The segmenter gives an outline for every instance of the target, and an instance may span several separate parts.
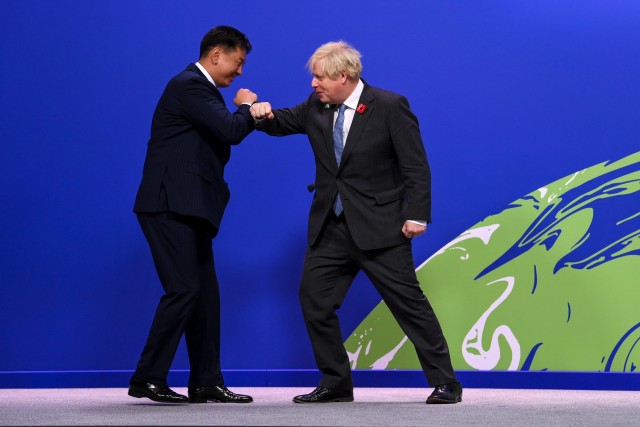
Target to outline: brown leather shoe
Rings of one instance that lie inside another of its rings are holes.
[[[300,395],[293,398],[293,402],[298,403],[316,403],[339,402],[351,402],[354,400],[352,391],[331,390],[323,387],[317,387],[314,391],[308,394]]]
[[[187,397],[176,393],[167,386],[166,385],[150,383],[136,378],[131,378],[128,395],[133,397],[140,398],[145,397],[151,399],[152,401],[164,403],[187,403]]]
[[[448,404],[457,403],[462,401],[462,385],[458,382],[453,382],[446,384],[438,385],[426,401],[427,404]]]
[[[208,402],[229,403],[249,403],[253,401],[252,396],[237,394],[232,392],[223,385],[216,386],[208,386],[192,388],[191,386],[188,390],[189,400],[190,403],[204,403]]]

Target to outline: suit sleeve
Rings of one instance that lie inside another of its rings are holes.
[[[272,136],[285,136],[295,134],[307,134],[307,116],[309,105],[309,100],[290,108],[273,110],[275,118],[271,120],[267,119],[261,121],[256,125],[256,129],[264,132]]]
[[[431,222],[431,174],[417,119],[411,110],[408,101],[405,97],[401,96],[395,100],[391,110],[390,124],[391,138],[398,160],[400,170],[403,176],[405,189],[405,197],[407,202],[406,219],[413,220]]]
[[[185,82],[186,87],[184,92],[183,107],[187,116],[193,123],[195,127],[212,136],[214,140],[231,145],[238,145],[254,128],[253,122],[248,105],[242,105],[232,114],[222,101],[217,97],[209,83],[201,79],[190,79]]]

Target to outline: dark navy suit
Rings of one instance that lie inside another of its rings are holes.
[[[195,64],[190,64],[186,69],[169,81],[154,112],[142,179],[136,198],[134,209],[151,250],[155,266],[165,292],[158,305],[146,344],[134,374],[139,379],[164,385],[182,333],[185,335],[191,370],[189,387],[210,386],[224,384],[220,370],[219,293],[213,258],[212,239],[217,234],[230,193],[224,178],[224,167],[230,158],[230,147],[241,142],[253,129],[253,122],[248,105],[241,105],[233,114],[228,110],[218,89],[208,81]]]

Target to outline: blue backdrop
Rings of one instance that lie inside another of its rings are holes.
[[[257,2],[168,1],[138,2],[115,0],[104,2],[5,0],[0,3],[0,192],[2,236],[0,240],[0,371],[132,370],[140,354],[161,289],[144,239],[131,208],[140,179],[152,113],[167,80],[197,59],[200,37],[215,24],[233,25],[246,33],[254,46],[242,76],[223,92],[229,106],[237,89],[246,86],[277,107],[287,107],[304,100],[311,90],[305,63],[318,45],[343,38],[362,52],[367,83],[406,95],[418,117],[433,173],[434,220],[427,234],[413,243],[417,265],[468,227],[543,184],[605,160],[614,160],[638,151],[640,137],[640,3],[632,0],[570,1],[545,0],[441,2],[437,1],[310,3],[295,1]],[[234,149],[226,174],[233,195],[214,248],[222,293],[222,362],[225,369],[310,369],[315,367],[298,305],[297,288],[306,241],[306,219],[311,196],[305,187],[315,179],[312,154],[305,136],[272,139],[256,132]],[[341,311],[343,330],[348,334],[380,300],[365,278],[358,277]],[[181,347],[173,368],[188,369],[185,350]]]

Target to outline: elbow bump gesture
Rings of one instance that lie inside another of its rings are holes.
[[[250,110],[252,115],[256,120],[269,119],[273,119],[274,117],[270,103],[266,102],[259,102],[252,105]]]

